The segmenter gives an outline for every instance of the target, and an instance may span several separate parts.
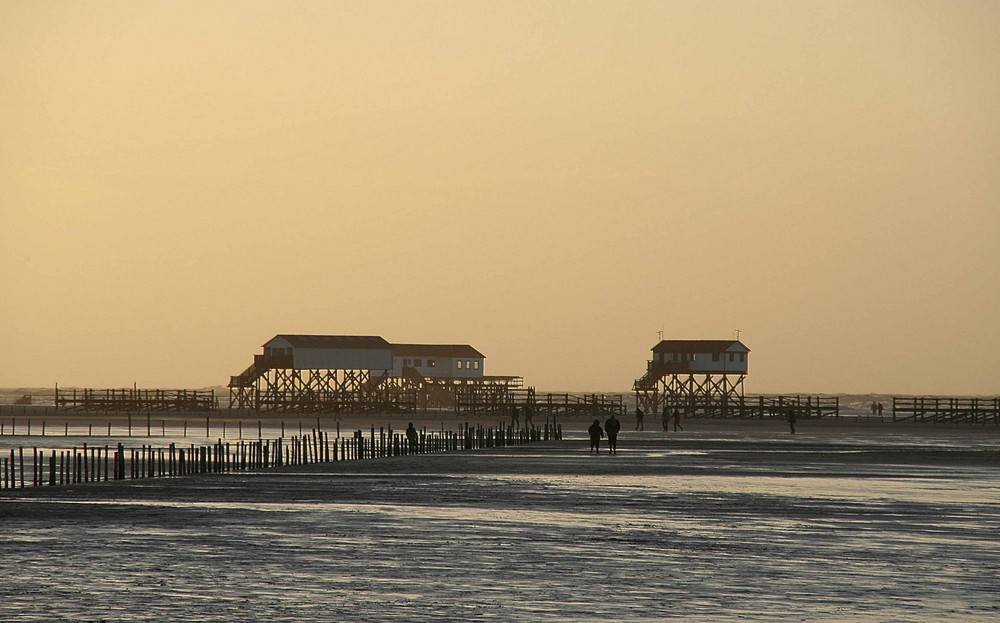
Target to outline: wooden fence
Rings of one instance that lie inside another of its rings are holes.
[[[361,429],[348,436],[331,438],[329,433],[314,429],[306,434],[289,438],[225,441],[199,446],[192,444],[185,447],[172,443],[165,447],[146,446],[127,448],[120,442],[114,447],[109,445],[45,451],[37,448],[12,447],[0,466],[0,489],[24,488],[30,486],[49,486],[117,480],[183,476],[194,474],[256,470],[291,465],[375,459],[408,455],[494,448],[561,439],[561,426],[549,426],[515,428],[501,424],[496,427],[472,426],[464,425],[457,431],[428,432],[423,429],[412,442],[402,433],[389,427],[371,428],[368,437]]]

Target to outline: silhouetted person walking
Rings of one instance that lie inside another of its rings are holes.
[[[662,414],[661,418],[663,431],[668,433],[669,429],[669,415],[668,408],[665,404],[662,410]]]
[[[526,428],[533,427],[532,410],[531,406],[526,404],[524,407],[524,424]]]
[[[644,430],[644,414],[641,408],[637,407],[635,415],[636,417],[636,425],[635,430]]]
[[[789,409],[788,414],[788,423],[790,430],[790,434],[795,434],[796,414],[795,409]]]
[[[595,453],[599,453],[600,441],[604,434],[603,430],[598,419],[595,419],[592,425],[587,429],[590,436],[590,452]]]
[[[883,419],[883,415],[884,409],[883,405],[880,401],[877,405],[877,408],[878,416],[881,422]]]
[[[511,422],[511,426],[515,428],[520,428],[519,415],[519,409],[516,405],[512,407]]]
[[[416,453],[418,445],[418,434],[412,422],[410,422],[405,432],[406,437],[408,441],[409,448],[410,454]]]
[[[613,454],[617,454],[617,436],[621,429],[621,423],[613,414],[606,420],[604,428],[608,439],[609,453]]]
[[[679,409],[675,408],[673,412],[673,428],[674,432],[678,432],[678,430],[684,430],[680,424],[681,418],[681,414]]]

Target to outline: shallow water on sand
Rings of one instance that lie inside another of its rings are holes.
[[[0,498],[0,621],[148,621],[152,620],[409,621],[491,619],[501,621],[742,621],[993,621],[1000,617],[1000,444],[993,438],[823,435],[791,437],[765,432],[749,435],[706,432],[675,437],[653,434],[625,437],[619,455],[592,456],[576,441],[485,452],[422,456],[271,471],[22,491]]]

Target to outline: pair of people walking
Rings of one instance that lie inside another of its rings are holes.
[[[520,428],[520,414],[523,410],[516,405],[512,406],[511,419],[511,426],[516,429]],[[530,428],[534,426],[532,417],[533,413],[531,406],[526,403],[523,408],[524,418],[524,425],[526,428]]]
[[[664,432],[669,432],[671,419],[673,423],[673,432],[684,431],[683,426],[681,426],[681,412],[675,407],[671,415],[669,412],[668,408],[665,404],[662,411],[662,427]]]
[[[608,440],[609,454],[617,454],[617,437],[621,429],[621,422],[612,414],[606,421],[602,429],[599,419],[595,419],[588,430],[590,437],[590,452],[600,454],[600,442],[606,433]]]

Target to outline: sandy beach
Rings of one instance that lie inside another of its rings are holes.
[[[5,531],[0,617],[6,620],[120,621],[336,620],[687,621],[988,621],[1000,614],[998,571],[1000,567],[1000,436],[995,428],[963,429],[803,422],[794,437],[778,422],[691,421],[678,433],[623,431],[619,455],[588,455],[581,422],[566,427],[567,440],[513,448],[292,467],[257,472],[19,490],[0,496],[0,515]]]

